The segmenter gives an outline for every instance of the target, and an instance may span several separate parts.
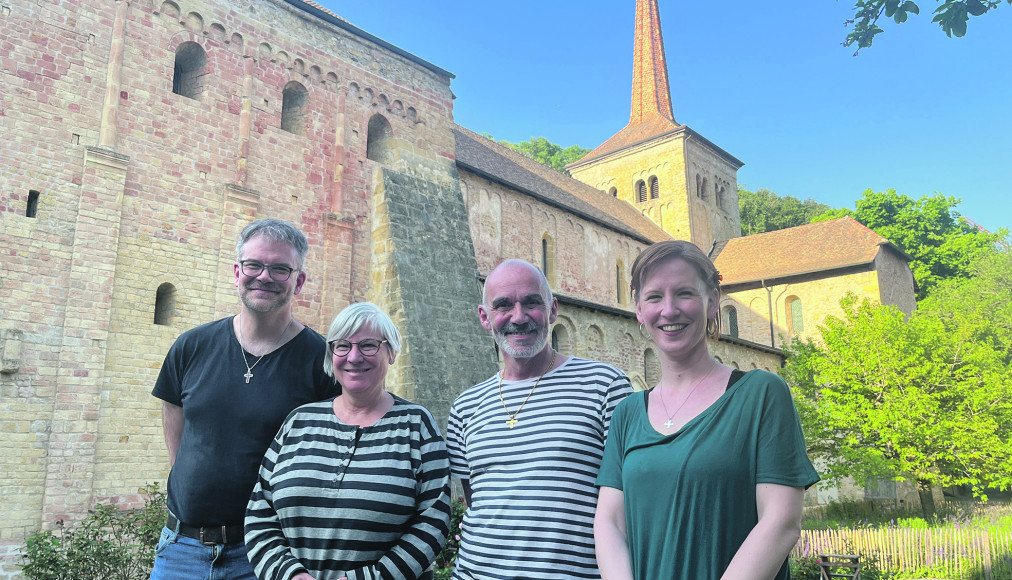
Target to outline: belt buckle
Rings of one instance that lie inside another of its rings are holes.
[[[219,542],[205,540],[205,531],[207,528],[203,527],[199,527],[199,540],[202,545],[211,546],[217,545]],[[226,526],[221,526],[221,543],[226,545],[227,541],[227,537]]]

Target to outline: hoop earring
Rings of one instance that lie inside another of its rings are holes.
[[[641,322],[638,326],[639,333],[642,338],[646,340],[652,340],[652,337],[647,333],[645,329],[645,325]]]
[[[720,330],[719,323],[717,317],[707,319],[706,332],[708,337],[715,340],[719,338],[720,334]]]

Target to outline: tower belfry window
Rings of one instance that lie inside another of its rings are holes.
[[[637,199],[638,203],[642,203],[647,201],[647,189],[646,185],[644,181],[641,180],[636,183]]]
[[[658,199],[659,197],[659,184],[657,176],[651,176],[649,179],[649,196],[651,200]]]

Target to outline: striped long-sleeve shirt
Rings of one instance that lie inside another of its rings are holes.
[[[449,525],[449,472],[445,444],[429,411],[397,396],[393,407],[375,424],[363,428],[342,423],[333,412],[331,400],[299,407],[288,417],[265,455],[247,511],[244,534],[249,558],[260,580],[285,580],[304,570],[319,580],[337,579],[347,575],[349,580],[423,578],[444,543]]]

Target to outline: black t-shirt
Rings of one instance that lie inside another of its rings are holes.
[[[155,397],[183,408],[184,426],[175,464],[168,479],[168,508],[184,523],[200,526],[238,525],[243,523],[246,508],[264,454],[287,415],[298,406],[336,396],[340,387],[322,370],[326,347],[323,337],[308,327],[287,343],[263,357],[253,369],[253,377],[247,385],[244,376],[246,368],[230,317],[194,328],[180,335],[168,352],[152,393]],[[258,359],[246,352],[246,359],[251,365]]]

